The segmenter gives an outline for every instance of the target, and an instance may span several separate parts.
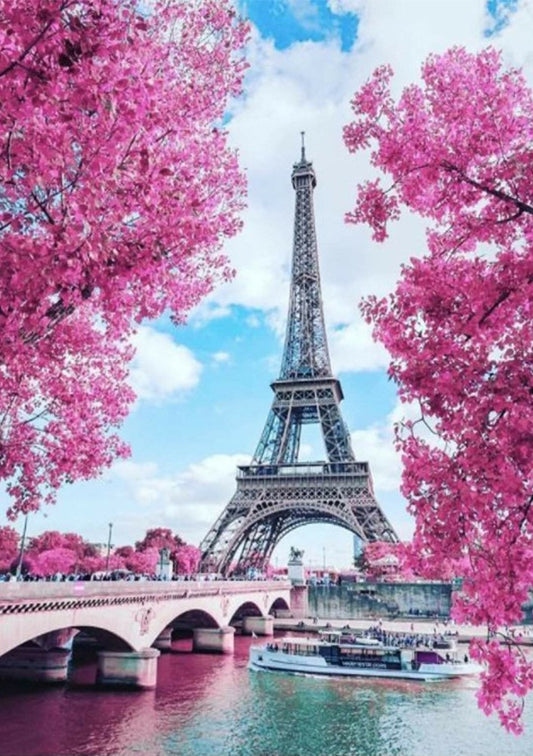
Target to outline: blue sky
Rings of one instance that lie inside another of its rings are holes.
[[[319,0],[303,2],[292,2],[281,0],[245,0],[239,4],[241,13],[251,20],[263,37],[272,39],[278,49],[283,50],[296,43],[309,41],[316,42],[323,41],[329,37],[334,36],[339,38],[342,51],[350,51],[357,37],[358,16],[355,11],[341,14],[334,13],[330,4],[325,0]]]
[[[28,531],[31,536],[46,529],[73,530],[93,541],[106,541],[109,522],[113,522],[113,542],[120,545],[140,539],[148,527],[167,526],[197,545],[235,491],[235,467],[250,462],[273,399],[269,384],[279,373],[288,300],[294,199],[290,179],[292,163],[299,157],[300,131],[305,129],[307,151],[318,176],[315,205],[324,305],[333,370],[341,380],[345,397],[341,409],[352,435],[357,458],[370,461],[378,500],[403,539],[411,536],[413,525],[399,491],[400,465],[392,445],[392,423],[410,411],[398,404],[393,385],[386,378],[387,355],[373,341],[358,312],[358,301],[369,293],[384,295],[393,287],[402,261],[424,251],[424,230],[419,220],[405,215],[384,245],[375,246],[367,229],[344,225],[343,214],[351,208],[356,182],[372,175],[366,158],[349,156],[342,143],[342,126],[350,120],[349,99],[377,65],[388,62],[394,67],[398,88],[417,78],[421,63],[429,53],[458,43],[476,51],[489,41],[502,49],[509,65],[522,65],[531,80],[533,67],[530,40],[533,18],[532,1],[507,3],[479,0],[250,0],[238,4],[239,10],[251,19],[253,32],[248,52],[250,63],[244,96],[233,103],[227,124],[231,142],[238,150],[249,180],[249,197],[243,232],[226,247],[237,274],[235,281],[220,288],[192,313],[188,325],[177,328],[165,321],[143,325],[137,340],[138,352],[131,376],[140,396],[121,433],[132,446],[132,459],[117,463],[98,480],[74,485],[62,491],[56,506],[29,517]],[[353,539],[343,530],[310,525],[292,533],[276,549],[274,561],[284,565],[291,544],[304,549],[310,564],[349,565]],[[323,449],[314,435],[304,439],[308,458],[324,458]]]

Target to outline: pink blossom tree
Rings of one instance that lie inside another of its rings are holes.
[[[385,542],[377,541],[365,544],[361,562],[367,579],[374,580],[381,580],[392,579],[399,576],[400,572],[400,560],[397,554],[397,544],[390,544]]]
[[[13,527],[9,526],[2,526],[0,529],[0,572],[5,572],[9,570],[14,560],[16,560],[19,553],[19,535]]]
[[[362,555],[356,561],[356,566],[365,573],[366,579],[389,581],[387,582],[416,580],[418,576],[413,572],[411,555],[412,545],[407,542],[393,543],[376,541],[365,544]],[[449,579],[446,577],[433,575],[434,579]]]
[[[150,547],[143,551],[136,551],[124,560],[125,567],[133,572],[137,574],[153,575],[156,571],[160,556],[157,548]]]
[[[106,565],[106,559],[99,556],[95,547],[78,534],[70,532],[65,534],[58,531],[45,531],[39,535],[30,538],[27,545],[26,554],[29,561],[28,573],[40,576],[49,576],[59,572],[66,574],[74,572],[91,574],[105,569]],[[120,555],[111,555],[110,569],[119,569],[124,567],[124,562]],[[51,567],[58,566],[57,570]],[[43,554],[47,555],[41,560]]]
[[[77,553],[67,548],[58,547],[58,548],[49,549],[32,556],[31,565],[31,573],[38,576],[49,577],[56,575],[58,573],[65,575],[72,573],[78,560]]]
[[[188,544],[183,543],[175,551],[173,560],[174,562],[174,572],[183,575],[190,575],[197,572],[201,556],[201,552],[199,548]]]
[[[133,547],[129,545],[118,547],[114,550],[114,554],[125,560],[132,556],[135,551]]]
[[[148,529],[143,539],[135,543],[135,550],[141,552],[153,548],[159,550],[165,548],[171,552],[171,555],[175,553],[178,548],[185,544],[179,536],[174,534],[170,528],[157,527]]]
[[[405,208],[427,219],[427,250],[416,250],[403,269],[395,292],[385,299],[369,297],[363,305],[363,313],[391,355],[389,373],[398,386],[401,400],[418,408],[418,419],[398,425],[396,439],[404,464],[402,490],[416,519],[413,558],[415,570],[429,575],[447,560],[463,564],[463,591],[453,610],[457,620],[486,625],[494,633],[521,620],[521,607],[533,582],[533,317],[533,96],[520,70],[504,70],[499,53],[490,48],[474,55],[458,47],[443,54],[430,56],[422,68],[421,83],[407,87],[396,102],[390,92],[391,69],[380,67],[353,98],[354,121],[345,128],[344,139],[350,151],[371,149],[371,162],[377,172],[388,177],[388,189],[379,178],[360,186],[354,210],[346,216],[348,221],[369,223],[378,242],[386,237],[388,224]],[[496,711],[505,727],[518,733],[524,696],[533,686],[533,664],[512,647],[481,642],[471,652],[487,665],[478,701],[485,712]]]
[[[98,572],[104,572],[106,569],[106,558],[98,555],[88,555],[81,558],[78,565],[79,572],[91,575]],[[124,567],[124,561],[114,555],[111,556],[110,563],[112,558],[118,558],[120,561],[120,566]]]
[[[62,533],[58,531],[45,531],[39,535],[31,538],[28,543],[28,551],[39,553],[52,549],[63,548],[72,550],[77,556],[92,555],[96,553],[94,547],[83,539],[80,535],[72,532],[66,533]]]
[[[231,0],[154,0],[145,7],[134,0],[0,0],[0,297],[1,359],[4,369],[0,377],[1,447],[0,475],[11,498],[10,516],[38,509],[43,502],[53,503],[58,487],[70,481],[93,476],[127,450],[114,432],[127,413],[133,395],[124,383],[132,354],[129,339],[137,323],[169,311],[175,321],[182,321],[187,311],[219,282],[233,275],[222,253],[222,243],[239,229],[239,212],[243,206],[244,182],[221,124],[230,98],[239,92],[245,66],[240,54],[247,32],[236,17]]]

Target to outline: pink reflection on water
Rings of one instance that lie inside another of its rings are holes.
[[[241,694],[235,674],[246,665],[251,638],[237,638],[235,655],[191,654],[192,640],[186,639],[174,641],[172,652],[161,655],[158,665],[158,685],[155,691],[102,690],[93,686],[97,667],[94,661],[81,663],[74,669],[69,686],[29,688],[5,683],[0,687],[0,729],[2,733],[0,749],[1,756],[72,756],[84,754],[92,756],[128,756],[133,752],[147,756],[159,756],[164,752],[157,744],[168,735],[179,733],[179,723],[199,710],[214,711],[220,706],[226,707]]]

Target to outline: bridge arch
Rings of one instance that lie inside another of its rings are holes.
[[[251,601],[245,601],[236,609],[230,619],[228,624],[233,625],[240,623],[244,617],[249,616],[261,616],[266,612],[262,612],[259,606],[255,602]]]
[[[206,628],[215,629],[221,626],[219,620],[211,613],[200,607],[194,608],[190,608],[176,612],[175,606],[157,613],[156,619],[150,629],[150,634],[147,638],[147,644],[151,645],[166,628],[193,630],[196,628]]]
[[[279,610],[286,611],[290,610],[290,606],[284,598],[278,596],[273,602],[269,608],[268,614],[276,617]]]
[[[157,620],[150,629],[151,644],[167,628],[176,629],[180,628],[191,630],[202,628],[212,629],[221,628],[225,626],[238,626],[246,616],[262,616],[267,613],[266,606],[262,609],[256,601],[247,600],[238,602],[238,597],[234,597],[221,612],[209,612],[200,607],[193,607],[181,611],[178,615],[174,609],[158,613]],[[287,605],[282,598],[283,605]]]
[[[82,631],[101,642],[105,650],[124,651],[130,651],[135,649],[135,639],[126,637],[118,633],[114,622],[102,617],[101,621],[94,624],[81,623],[74,625],[70,623],[66,623],[57,617],[50,616],[40,618],[38,629],[30,624],[24,626],[18,633],[10,634],[10,638],[5,638],[0,650],[0,658],[17,648],[32,643],[48,650],[59,647],[59,644],[54,644],[54,636],[59,637],[63,631],[70,630]]]

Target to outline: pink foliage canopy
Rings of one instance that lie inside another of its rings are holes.
[[[124,559],[124,564],[127,569],[137,574],[154,575],[158,563],[160,558],[159,549],[152,547],[150,547],[142,551],[137,551],[133,553],[128,557]]]
[[[31,556],[31,571],[33,575],[49,577],[59,573],[65,575],[73,572],[78,559],[77,554],[70,549],[60,547],[43,551],[37,554]]]
[[[94,556],[96,552],[93,546],[85,541],[82,536],[75,533],[61,533],[58,531],[46,531],[41,534],[30,539],[27,548],[28,553],[38,554],[53,549],[68,549],[74,552],[78,557],[89,556]]]
[[[82,557],[79,562],[79,572],[91,575],[93,573],[105,571],[106,565],[106,558],[98,555],[92,555],[90,556]],[[120,559],[120,567],[124,567],[123,561]]]
[[[191,575],[197,571],[201,556],[201,552],[199,548],[188,544],[181,544],[176,550],[174,557],[174,571],[181,575]]]
[[[150,548],[154,548],[158,550],[165,548],[169,550],[173,554],[179,546],[183,544],[182,538],[174,534],[170,528],[157,527],[159,528],[152,528],[147,530],[144,537],[141,541],[136,542],[135,547],[136,551],[144,551]]]
[[[129,545],[119,547],[111,551],[108,561],[107,555],[99,555],[95,546],[76,533],[62,533],[58,531],[46,531],[29,539],[26,544],[24,555],[25,573],[41,577],[49,577],[59,573],[66,575],[74,573],[87,574],[125,569],[135,573],[153,576],[157,571],[161,548],[168,548],[171,553],[175,574],[190,575],[197,571],[201,553],[197,547],[185,543],[178,535],[174,535],[171,529],[159,527],[148,529],[143,539],[135,544],[135,548]],[[11,570],[19,555],[19,535],[15,529],[10,526],[0,527],[0,570]]]
[[[0,0],[0,297],[1,361],[4,367],[0,376],[1,446],[0,476],[7,484],[12,504],[9,515],[38,509],[42,502],[53,502],[59,485],[92,476],[128,450],[112,431],[123,419],[134,396],[124,383],[132,353],[129,338],[137,323],[169,311],[176,322],[219,282],[233,275],[222,252],[223,241],[239,229],[245,184],[221,124],[230,98],[239,92],[245,65],[240,54],[248,30],[236,17],[231,0],[155,0],[145,7],[131,0]]]
[[[398,385],[401,400],[418,408],[419,420],[403,422],[397,429],[397,445],[404,463],[402,490],[416,519],[412,564],[417,571],[431,576],[445,562],[460,564],[464,588],[454,610],[456,620],[488,625],[491,632],[521,621],[521,608],[533,583],[533,204],[533,96],[520,70],[504,70],[499,53],[489,48],[475,55],[455,47],[442,55],[431,55],[423,66],[421,83],[407,87],[396,102],[389,89],[392,70],[380,67],[353,98],[354,121],[345,127],[344,138],[349,150],[371,149],[371,164],[390,180],[390,189],[382,188],[381,179],[360,187],[355,208],[346,220],[369,223],[377,240],[387,237],[387,223],[399,216],[401,206],[427,219],[427,249],[404,266],[395,292],[386,299],[367,298],[362,311],[391,355],[390,374]],[[497,711],[504,726],[520,732],[520,712],[524,694],[533,687],[533,666],[521,654],[494,643],[480,643],[471,652],[488,664],[478,701],[485,712]],[[504,673],[512,663],[513,675]]]
[[[2,526],[0,529],[0,571],[8,571],[13,561],[17,558],[19,551],[19,535],[13,527],[9,526]]]
[[[413,573],[408,568],[404,570],[404,561],[402,558],[404,549],[402,543],[391,543],[379,541],[366,543],[361,560],[363,569],[367,578],[377,580],[391,580],[410,579]]]

